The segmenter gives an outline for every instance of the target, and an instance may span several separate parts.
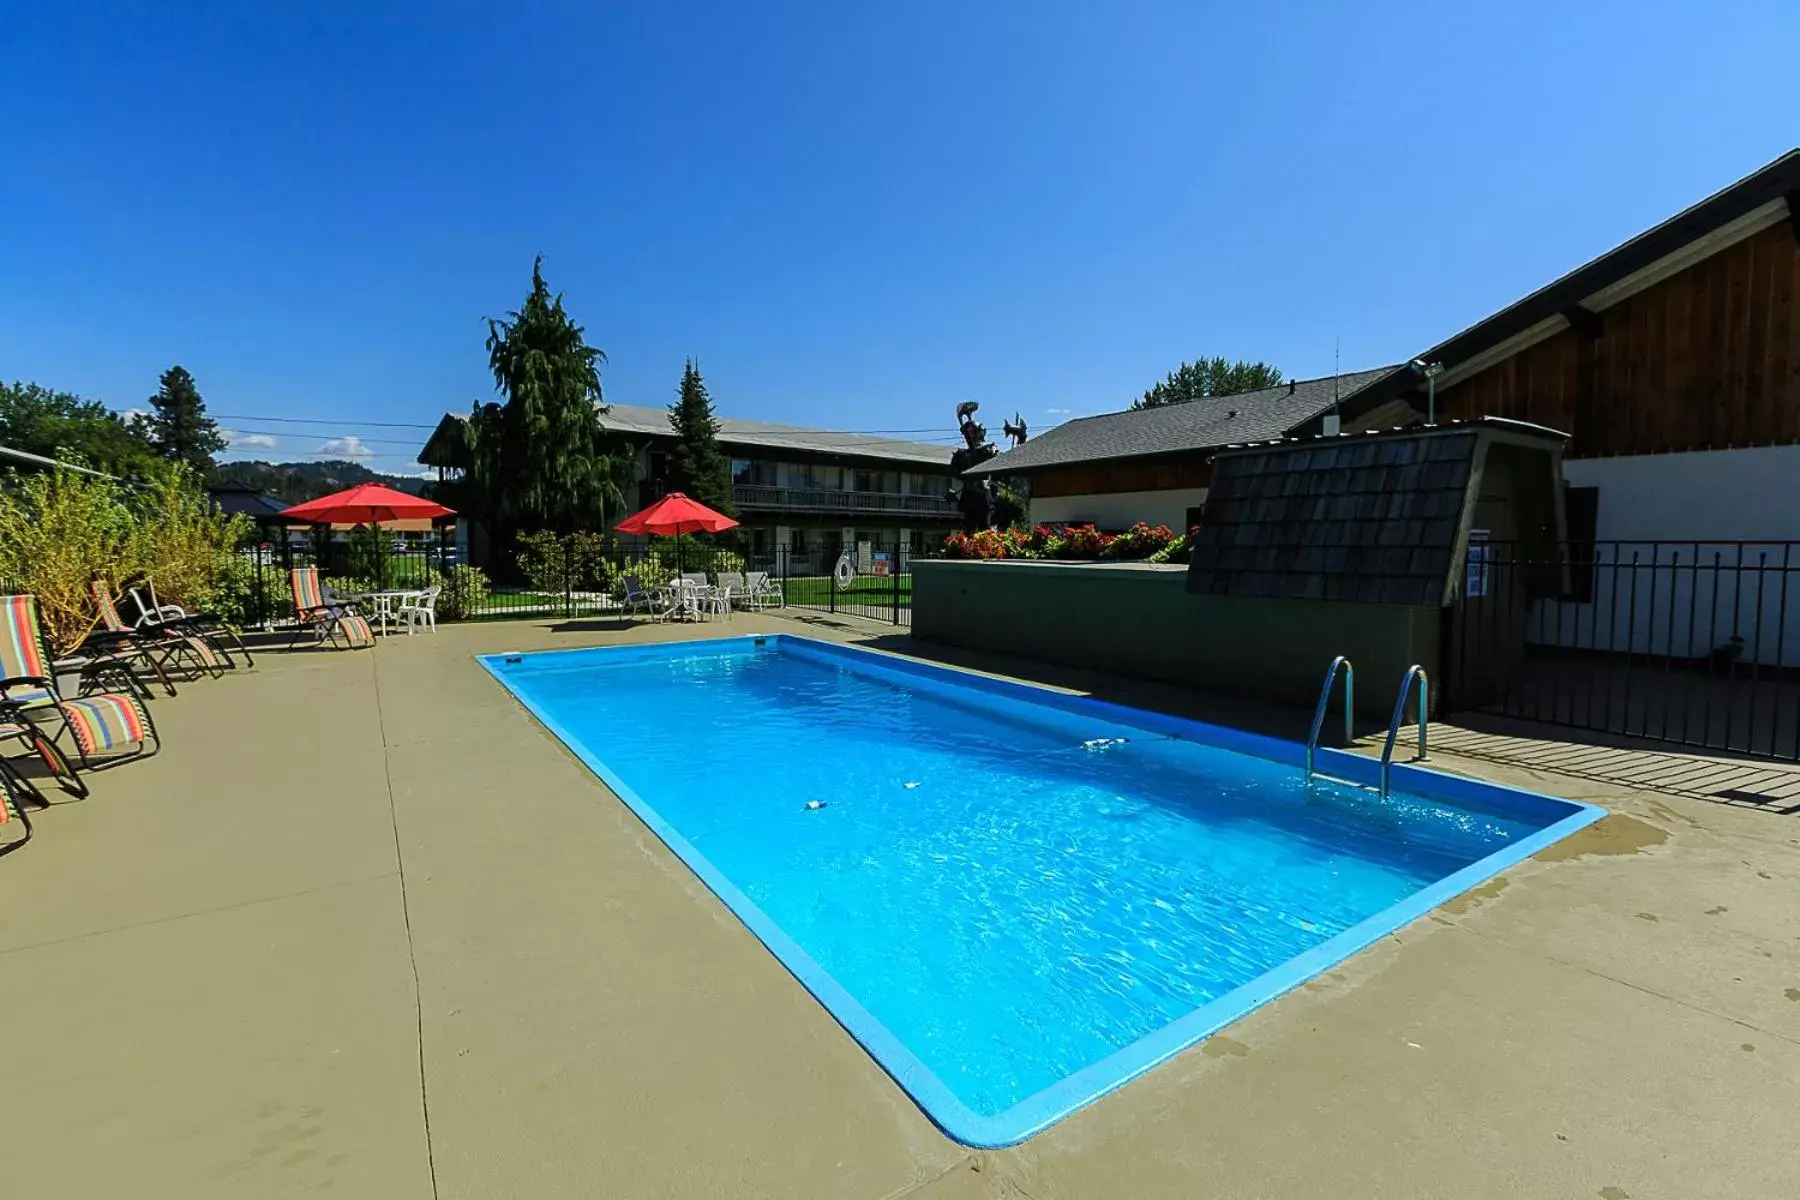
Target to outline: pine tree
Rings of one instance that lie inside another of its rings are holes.
[[[542,275],[542,255],[534,261],[531,289],[521,307],[503,319],[490,319],[487,346],[496,387],[506,401],[482,413],[476,439],[475,469],[482,493],[492,498],[494,511],[483,515],[502,530],[552,529],[562,532],[603,527],[609,512],[623,508],[618,456],[612,453],[599,418],[604,409],[599,366],[606,361],[604,352],[585,343],[585,332],[565,311],[561,294],[552,295]]]
[[[213,468],[213,456],[228,444],[213,421],[205,415],[205,404],[190,373],[177,364],[161,374],[159,391],[148,400],[152,411],[142,419],[143,431],[159,455],[166,459],[185,462],[204,478]]]
[[[718,444],[719,423],[714,415],[710,398],[699,370],[690,358],[685,364],[677,401],[670,409],[670,420],[677,440],[669,456],[669,487],[721,513],[734,516],[729,462]]]

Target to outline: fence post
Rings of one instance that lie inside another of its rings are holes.
[[[897,537],[890,562],[890,567],[892,578],[892,624],[898,626],[900,622],[900,601],[901,547]]]
[[[835,560],[827,570],[828,594],[828,611],[834,615],[836,611],[836,595],[837,591],[835,581]]]
[[[564,568],[563,576],[564,588],[564,607],[563,614],[565,619],[573,619],[573,536],[566,536],[563,540]]]

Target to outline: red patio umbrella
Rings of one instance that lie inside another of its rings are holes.
[[[737,526],[739,522],[691,499],[681,492],[674,492],[615,526],[616,531],[631,534],[653,534],[678,537],[685,533],[701,532],[716,533]]]
[[[408,494],[379,484],[364,483],[339,492],[287,508],[278,515],[284,520],[317,524],[378,524],[383,521],[436,519],[455,515],[453,510],[422,497]]]

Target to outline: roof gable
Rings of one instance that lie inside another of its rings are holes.
[[[1273,388],[1195,400],[1153,408],[1129,410],[1069,421],[976,467],[969,474],[995,474],[1025,472],[1063,464],[1201,450],[1280,438],[1318,417],[1356,391],[1398,370],[1395,366],[1283,384]]]

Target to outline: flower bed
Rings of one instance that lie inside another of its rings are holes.
[[[1029,530],[1021,528],[980,530],[972,534],[958,531],[947,536],[943,545],[944,557],[955,559],[1026,559],[1070,561],[1095,560],[1167,562],[1186,562],[1196,529],[1179,536],[1165,525],[1152,526],[1141,522],[1120,533],[1101,531],[1091,524],[1053,525],[1040,524]]]

